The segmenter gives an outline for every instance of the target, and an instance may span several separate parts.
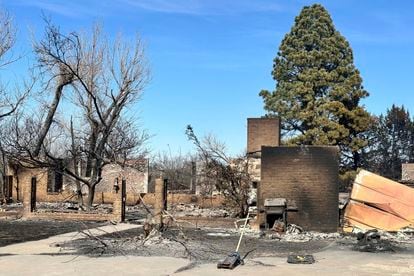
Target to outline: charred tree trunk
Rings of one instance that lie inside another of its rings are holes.
[[[96,136],[94,128],[92,128],[92,132],[88,142],[89,142],[88,148],[89,148],[87,155],[86,168],[85,176],[88,177],[89,177],[93,174],[92,169],[94,166],[93,161],[95,153],[96,141]]]
[[[2,163],[1,166],[2,166],[0,184],[0,205],[4,196],[5,198],[4,190],[5,192],[5,179],[7,174],[6,169],[6,160],[5,153],[1,144],[1,140],[0,143],[0,151]]]
[[[33,157],[38,157],[42,147],[45,138],[51,126],[63,92],[63,88],[72,81],[73,77],[72,75],[64,74],[63,73],[60,77],[59,84],[58,84],[56,89],[54,98],[49,108],[48,109],[48,113],[46,118],[39,132],[39,134],[33,153]]]
[[[86,204],[88,204],[86,206],[89,210],[92,206],[95,194],[96,186],[97,185],[98,185],[102,178],[102,169],[103,163],[101,160],[93,159],[92,162],[94,165],[92,171],[92,173],[88,187],[88,196]]]
[[[79,177],[80,175],[78,168],[78,151],[76,147],[75,140],[74,132],[73,127],[73,122],[71,117],[71,138],[72,146],[73,166],[75,175]],[[77,191],[76,189],[78,199],[78,203],[80,208],[83,208],[84,203],[83,201],[82,188],[79,179],[77,179],[75,180],[76,186]]]
[[[353,151],[353,164],[352,169],[356,171],[360,166],[361,160],[360,154],[359,153],[355,151],[354,153]]]
[[[243,201],[241,205],[240,206],[240,217],[243,218],[247,216],[249,207],[248,208],[247,199],[243,199]]]
[[[88,196],[86,201],[86,205],[87,209],[90,209],[92,207],[95,194],[96,185],[90,185],[92,186],[88,186]]]

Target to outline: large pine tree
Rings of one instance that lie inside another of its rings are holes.
[[[264,91],[260,93],[264,100],[267,116],[280,116],[282,120],[282,127],[284,136],[289,144],[322,145],[339,145],[341,148],[342,166],[355,169],[360,165],[360,151],[366,144],[363,133],[369,126],[371,120],[369,114],[360,104],[360,99],[367,97],[368,93],[363,87],[359,71],[354,67],[352,49],[347,41],[336,29],[329,14],[323,6],[317,4],[303,8],[295,23],[290,32],[284,37],[274,62],[272,74],[277,83],[274,92]]]

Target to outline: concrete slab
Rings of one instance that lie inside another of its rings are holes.
[[[411,255],[387,254],[379,254],[328,250],[314,255],[317,261],[314,265],[298,265],[286,263],[286,258],[276,257],[265,257],[257,259],[248,260],[244,266],[240,266],[232,270],[218,270],[215,263],[203,264],[192,269],[175,274],[178,275],[240,275],[302,275],[306,276],[313,275],[323,276],[328,275],[414,275],[414,260]],[[149,257],[125,256],[90,258],[85,256],[63,255],[54,256],[46,255],[16,255],[14,256],[4,256],[0,258],[0,266],[3,272],[7,270],[7,275],[173,275],[176,270],[189,264],[189,260],[166,257]]]
[[[57,275],[75,275],[80,276],[85,275],[141,275],[145,276],[152,275],[170,275],[177,269],[188,264],[188,260],[182,259],[163,257],[144,257],[126,256],[92,258],[81,256],[75,256],[71,255],[59,256],[35,255],[17,255],[13,256],[6,256],[0,257],[0,275],[16,276],[27,275],[46,275],[50,276]]]

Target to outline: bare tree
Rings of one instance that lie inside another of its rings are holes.
[[[186,130],[186,134],[189,140],[195,145],[200,156],[204,161],[204,165],[202,171],[205,179],[209,180],[213,179],[213,182],[216,189],[224,195],[230,204],[237,208],[238,216],[245,217],[248,212],[248,203],[251,179],[248,170],[248,159],[244,157],[232,158],[227,155],[225,144],[219,141],[213,136],[210,135],[205,137],[200,141],[194,132],[193,128],[189,124]]]
[[[14,57],[11,51],[16,41],[16,29],[14,23],[10,14],[5,11],[0,11],[0,70],[5,70],[7,66],[16,61],[20,57]],[[8,116],[12,115],[21,104],[33,86],[33,82],[31,80],[30,84],[25,85],[23,89],[17,87],[12,89],[8,88],[2,83],[0,83],[0,120]]]
[[[73,32],[65,35],[58,28],[46,20],[45,34],[43,39],[34,43],[34,50],[37,55],[38,63],[37,69],[49,78],[44,81],[44,90],[52,92],[50,104],[44,110],[45,115],[38,121],[30,123],[38,129],[33,133],[28,133],[21,128],[31,124],[16,124],[13,147],[16,161],[32,166],[44,166],[57,168],[57,164],[62,160],[62,154],[79,161],[85,160],[86,165],[85,172],[80,174],[75,163],[62,167],[63,172],[74,179],[82,185],[88,187],[88,196],[85,203],[88,207],[92,206],[96,186],[101,180],[102,167],[111,162],[123,162],[132,154],[137,155],[142,145],[149,138],[146,133],[137,131],[131,118],[126,116],[127,109],[138,101],[149,78],[148,68],[144,55],[142,43],[138,38],[132,43],[127,43],[120,36],[112,42],[102,34],[100,27],[95,26],[90,34]],[[61,129],[62,139],[56,139],[57,129],[53,130],[54,126]],[[66,101],[64,114],[58,116],[62,105],[62,101]],[[70,113],[76,121],[69,123],[67,118]],[[59,140],[58,147],[53,140]],[[27,137],[31,137],[31,142],[27,141]]]
[[[32,78],[29,82],[23,81],[23,85],[17,85],[11,88],[10,85],[5,85],[0,79],[0,129],[1,135],[3,134],[5,127],[6,120],[15,113],[24,101],[33,87],[35,82]],[[19,58],[14,57],[11,52],[16,40],[16,30],[12,18],[8,12],[4,11],[0,11],[0,72],[7,69],[9,65],[17,60]],[[0,140],[1,169],[0,170],[1,177],[0,178],[0,194],[2,194],[4,189],[4,177],[6,173],[7,156],[3,145],[3,141]]]
[[[169,152],[164,151],[159,153],[153,157],[150,168],[150,180],[152,183],[156,180],[154,176],[162,175],[163,177],[168,179],[168,190],[187,190],[188,192],[192,192],[196,191],[193,189],[196,181],[196,167],[197,157],[190,154],[182,154],[180,151],[177,155],[173,155]]]
[[[13,60],[7,59],[5,58],[7,53],[8,53],[13,46],[14,46],[16,38],[16,30],[13,23],[11,16],[5,11],[1,11],[0,14],[0,37],[1,41],[0,50],[0,55],[1,61],[0,66],[2,67],[10,63]]]

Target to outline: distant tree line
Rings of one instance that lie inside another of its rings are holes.
[[[385,113],[378,116],[373,116],[373,122],[371,127],[366,134],[368,144],[364,150],[362,161],[362,167],[386,177],[396,180],[401,179],[401,164],[404,163],[414,162],[414,119],[410,115],[409,111],[403,106],[399,107],[393,104]]]

